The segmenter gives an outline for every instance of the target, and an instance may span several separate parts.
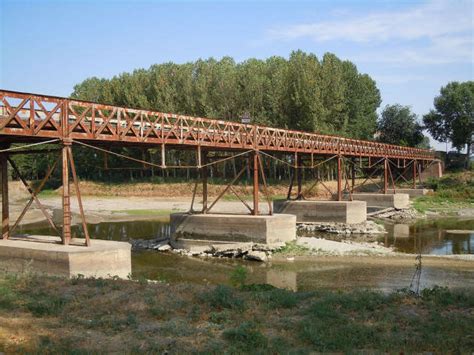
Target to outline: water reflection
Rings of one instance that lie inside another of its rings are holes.
[[[290,262],[280,261],[267,264],[228,259],[206,259],[181,257],[171,254],[160,254],[150,251],[134,253],[132,260],[132,268],[135,277],[142,276],[150,279],[161,280],[173,283],[178,282],[192,283],[208,285],[219,284],[228,284],[231,273],[239,265],[244,265],[248,271],[248,283],[267,283],[277,287],[303,291],[319,289],[339,289],[372,288],[383,290],[394,290],[408,287],[415,269],[410,264],[401,266],[383,262],[369,263],[363,258],[347,259],[337,258],[331,259],[325,258]],[[422,282],[421,287],[432,287],[436,285],[451,287],[463,287],[474,284],[474,274],[471,270],[442,267],[424,266],[421,278]]]
[[[147,220],[143,221],[109,222],[87,225],[89,232],[92,238],[99,239],[121,241],[128,241],[132,239],[151,239],[165,237],[169,237],[170,233],[170,226],[169,222],[161,220]],[[19,227],[19,233],[39,234],[48,235],[55,235],[55,232],[48,225],[40,224],[32,224]],[[82,227],[75,225],[72,228],[72,232],[74,236],[83,237]]]
[[[474,254],[474,233],[452,233],[451,230],[474,230],[474,219],[444,218],[442,219],[428,219],[419,221],[413,224],[394,224],[386,223],[387,234],[379,239],[386,247],[393,247],[398,251],[408,253],[418,253],[420,249],[423,254],[443,255],[456,254]],[[139,221],[115,222],[107,222],[88,225],[90,234],[93,238],[120,241],[128,241],[132,239],[150,239],[170,236],[170,226],[168,221],[158,220],[141,220]],[[23,233],[54,235],[54,231],[47,225],[43,224],[21,226],[18,232]],[[82,236],[82,228],[76,225],[72,227],[73,235]],[[328,235],[320,234],[324,238]]]
[[[411,225],[405,224],[385,224],[388,234],[381,239],[386,247],[393,247],[398,251],[408,253],[417,253],[421,250],[423,254],[441,255],[460,254],[473,254],[474,250],[474,219],[444,218],[442,219],[430,219],[419,221]]]
[[[227,284],[231,273],[237,265],[244,265],[249,271],[248,282],[259,283],[268,283],[278,287],[296,290],[313,290],[319,288],[351,289],[356,288],[375,288],[385,290],[390,290],[408,287],[415,269],[411,263],[400,265],[387,263],[383,260],[372,264],[365,258],[325,258],[291,262],[274,262],[267,264],[239,260],[210,258],[210,259],[191,258],[151,251],[142,251],[132,253],[132,269],[135,277],[143,276],[149,279],[206,284]],[[392,245],[398,250],[410,253],[416,252],[420,248],[424,254],[440,254],[473,253],[474,234],[459,234],[447,233],[446,230],[463,229],[474,229],[474,220],[444,219],[422,221],[412,225],[396,224],[386,225],[389,233],[381,239],[388,246]],[[117,222],[102,223],[89,225],[89,230],[93,238],[123,241],[169,236],[170,231],[169,222],[156,220],[151,221]],[[474,284],[474,275],[472,269],[440,266],[428,266],[424,265],[421,278],[423,287],[431,287],[437,285],[452,287],[463,287]],[[20,233],[54,235],[53,231],[43,224],[21,226]],[[80,233],[80,227],[74,225],[72,233]]]

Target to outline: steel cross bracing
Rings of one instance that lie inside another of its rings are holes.
[[[268,191],[262,159],[269,158],[291,167],[293,171],[288,193],[288,199],[292,198],[293,183],[296,182],[296,199],[304,199],[318,183],[324,187],[333,199],[352,198],[352,193],[369,181],[374,182],[384,193],[388,192],[390,181],[394,192],[397,180],[401,179],[415,187],[423,169],[435,164],[441,165],[432,151],[340,137],[229,122],[106,105],[64,98],[0,90],[0,187],[2,199],[2,239],[8,239],[33,203],[39,207],[63,244],[70,244],[74,238],[71,232],[71,176],[78,203],[85,245],[90,245],[90,241],[71,146],[76,144],[124,159],[164,169],[186,167],[166,165],[165,147],[176,149],[196,149],[197,166],[188,166],[199,170],[202,187],[202,213],[208,213],[225,193],[232,192],[248,209],[252,215],[259,215],[259,185],[263,187],[262,192],[268,203],[269,214],[272,214],[272,202]],[[57,160],[48,170],[39,185],[35,188],[25,180],[21,172],[9,156],[17,154],[48,154],[59,152]],[[57,165],[61,165],[63,214],[62,227],[58,227],[39,200],[38,195]],[[244,160],[244,166],[214,200],[208,204],[208,166],[237,158]],[[31,196],[23,211],[10,228],[8,188],[8,164],[14,170]],[[308,169],[313,175],[320,165],[337,162],[337,191],[331,191],[318,176],[308,190],[302,190],[303,170]],[[146,148],[161,146],[161,165],[156,164],[114,152],[108,149],[112,146],[131,145]],[[251,206],[232,185],[241,177],[245,169],[252,171],[253,201]],[[212,161],[207,154],[217,150],[234,151],[233,155]],[[378,185],[373,177],[383,171],[383,187]],[[199,182],[195,183],[190,213],[195,212],[193,207]],[[292,162],[275,157],[276,153],[293,156]],[[355,185],[356,175],[367,177],[361,184]],[[29,149],[41,145],[50,146],[42,149]],[[59,148],[51,148],[50,142],[58,144]],[[20,146],[10,146],[14,143],[28,143]]]
[[[369,141],[253,125],[137,109],[106,105],[58,97],[0,90],[0,136],[4,139],[8,136],[11,142],[32,140],[57,138],[63,140],[89,141],[143,145],[163,144],[177,146],[198,146],[216,149],[245,150],[251,149],[272,152],[306,153],[363,157],[378,157],[425,160],[430,161],[435,159],[434,152],[429,150],[392,145]]]

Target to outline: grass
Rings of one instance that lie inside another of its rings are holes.
[[[426,183],[426,187],[434,190],[433,194],[419,197],[414,200],[413,204],[414,208],[420,212],[434,211],[448,214],[462,208],[472,208],[474,205],[474,172],[470,171],[448,174],[439,179],[429,179]]]
[[[49,189],[45,189],[41,191],[39,195],[40,199],[42,197],[48,197],[59,196],[60,194],[57,190]]]
[[[157,216],[167,216],[174,212],[173,210],[161,209],[131,209],[127,210],[113,210],[112,213],[124,213],[131,216],[146,216],[150,215]]]
[[[275,251],[275,254],[284,255],[294,256],[297,255],[308,255],[309,252],[310,254],[310,249],[304,246],[298,245],[295,240],[290,242],[286,242],[285,246],[282,247]]]
[[[72,280],[48,277],[0,275],[0,351],[8,353],[18,352],[51,353],[146,352],[191,353],[270,353],[351,352],[410,352],[469,353],[474,347],[473,290],[454,290],[438,287],[424,290],[419,298],[404,290],[387,294],[368,290],[344,292],[322,290],[311,292],[295,292],[266,285],[245,285],[243,277],[237,278],[241,285],[238,289],[224,286],[207,286],[77,278]]]
[[[222,198],[222,200],[227,201],[241,201],[238,197],[233,194],[225,194]],[[286,199],[286,195],[280,194],[270,194],[270,198],[271,200],[280,199]],[[245,201],[252,201],[253,199],[253,195],[251,194],[244,194],[242,195],[238,195]],[[266,196],[262,194],[260,196],[260,202],[263,203],[266,201]]]

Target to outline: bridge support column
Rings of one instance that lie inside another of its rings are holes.
[[[9,225],[9,211],[8,176],[8,162],[7,157],[8,157],[6,153],[2,153],[0,155],[1,185],[0,183],[1,188],[2,202],[2,239],[8,239],[10,234]]]
[[[296,169],[297,183],[297,198],[295,199],[299,200],[303,199],[302,190],[302,185],[303,171],[301,167],[302,167],[302,160],[301,156],[296,153],[295,154]]]
[[[337,158],[337,201],[342,201],[342,159],[340,155]]]
[[[202,164],[201,170],[202,186],[203,191],[202,192],[202,213],[206,213],[207,212],[208,204],[208,172],[207,161],[208,163],[207,156],[207,151],[201,151],[199,146],[199,148],[201,160],[200,164]]]
[[[387,194],[388,188],[388,160],[386,157],[384,160],[384,180],[383,193],[386,194]]]
[[[70,147],[71,143],[69,142],[64,142],[62,149],[62,183],[63,187],[62,196],[63,218],[62,241],[63,245],[69,245],[71,238],[71,220],[70,197],[70,184],[69,180],[68,151]]]
[[[253,154],[253,206],[252,215],[258,215],[259,213],[259,209],[258,205],[259,201],[259,155],[258,151],[254,151]]]
[[[354,190],[355,186],[355,182],[356,170],[355,166],[356,162],[355,158],[352,158],[351,161],[351,193]]]
[[[416,180],[418,167],[417,164],[418,166],[417,160],[414,160],[413,163],[413,177],[412,188],[415,189],[416,187]]]

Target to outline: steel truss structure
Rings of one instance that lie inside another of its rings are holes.
[[[8,238],[15,229],[32,203],[36,203],[65,245],[71,241],[70,178],[71,172],[79,206],[86,245],[91,245],[85,219],[71,145],[76,144],[146,165],[161,168],[195,168],[201,172],[203,207],[200,213],[208,213],[224,194],[230,190],[254,215],[260,214],[258,206],[260,182],[264,185],[262,191],[268,200],[270,215],[272,211],[262,159],[266,157],[291,165],[294,170],[288,192],[288,198],[292,198],[293,185],[296,185],[296,199],[303,199],[318,183],[326,188],[335,199],[342,200],[345,194],[351,199],[351,194],[380,172],[384,173],[382,191],[387,193],[390,181],[393,189],[398,181],[411,179],[414,186],[422,170],[432,164],[439,163],[433,151],[341,137],[195,117],[101,104],[59,97],[0,90],[0,150],[2,209],[2,238]],[[246,165],[221,192],[215,201],[208,204],[207,182],[209,166],[230,159],[244,159],[253,173],[253,207],[231,186],[243,175]],[[49,170],[36,189],[29,185],[9,156],[13,154],[53,153],[59,150],[61,157]],[[63,222],[61,231],[53,222],[38,198],[38,194],[58,164],[61,159],[63,190]],[[7,169],[9,163],[32,196],[12,228],[9,221]],[[335,160],[337,165],[337,191],[331,191],[321,179],[316,179],[309,191],[302,191],[303,170],[315,171],[324,164],[334,164]],[[146,149],[161,146],[161,165],[119,154],[106,148],[113,146],[134,146]],[[195,149],[197,165],[193,166],[170,166],[166,164],[166,149]],[[209,163],[208,154],[213,151],[228,151],[232,156]],[[58,149],[27,150],[27,148],[43,144],[58,144]],[[356,174],[367,177],[363,184],[355,185]],[[293,162],[276,157],[282,155],[294,155]],[[192,212],[198,184],[196,182],[190,211]],[[14,143],[27,143],[21,147],[10,147]]]

